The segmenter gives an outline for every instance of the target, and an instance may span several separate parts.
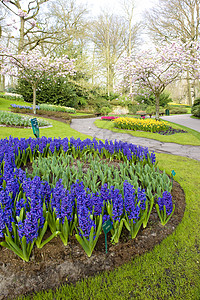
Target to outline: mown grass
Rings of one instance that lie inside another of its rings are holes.
[[[44,119],[48,121],[52,124],[52,127],[48,128],[40,128],[40,138],[41,136],[52,137],[61,137],[61,138],[74,136],[72,137],[77,138],[79,137],[82,139],[88,138],[89,136],[82,134],[79,133],[71,128],[69,124],[67,124],[50,119]],[[22,138],[34,137],[33,133],[32,128],[25,128],[5,127],[0,127],[0,138],[2,139],[10,136]],[[6,111],[10,111],[10,104],[27,105],[31,106],[31,103],[27,103],[23,101],[8,100],[6,99],[0,98],[0,110]],[[41,119],[43,118],[39,118],[37,119]]]
[[[82,134],[71,128],[70,129],[70,125],[62,122],[57,121],[50,119],[44,119],[48,121],[48,122],[52,124],[52,127],[46,128],[40,128],[40,137],[44,136],[49,137],[58,137],[62,138],[67,137],[71,137],[85,139],[89,137],[88,135]],[[0,138],[2,139],[10,136],[21,138],[21,137],[26,138],[31,137],[35,137],[33,133],[33,132],[32,128],[25,128],[5,127],[0,127]]]
[[[114,132],[127,133],[133,135],[131,136],[142,137],[157,140],[163,142],[168,142],[181,144],[186,145],[200,145],[200,133],[186,127],[184,127],[184,129],[188,131],[187,133],[177,133],[173,135],[166,135],[164,136],[157,133],[146,132],[138,131],[126,130],[115,128],[114,129],[114,125],[112,121],[107,121],[99,119],[95,121],[95,125],[99,128],[107,129],[110,130]],[[183,126],[179,126],[179,125],[173,123],[173,127],[171,122],[165,121],[165,122],[169,123],[169,125],[176,129],[183,129]]]
[[[22,105],[31,106],[31,103],[28,103],[24,101],[18,100],[10,100],[2,98],[0,98],[0,110],[6,111],[10,111],[10,105],[13,104]]]
[[[172,235],[168,236],[162,243],[158,245],[151,251],[139,257],[134,258],[134,260],[111,272],[105,272],[101,274],[79,282],[75,286],[71,285],[62,286],[56,291],[49,291],[41,292],[30,297],[23,297],[23,299],[32,299],[36,300],[43,299],[78,299],[121,299],[135,299],[139,300],[154,299],[166,300],[171,299],[194,300],[199,299],[200,276],[200,228],[199,220],[200,208],[199,204],[200,178],[200,172],[196,172],[200,169],[200,162],[177,156],[162,154],[157,154],[160,169],[165,169],[169,175],[173,168],[176,172],[175,180],[179,182],[184,190],[186,197],[186,210],[182,221],[178,226]]]

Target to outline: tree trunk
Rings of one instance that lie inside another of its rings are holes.
[[[5,76],[0,74],[0,91],[3,92],[4,92],[5,88]],[[1,71],[1,63],[0,65],[0,73]],[[3,62],[3,56],[2,58],[2,64]]]
[[[157,94],[155,95],[156,105],[156,117],[155,117],[157,121],[159,118],[159,94]]]
[[[2,83],[3,91],[5,91],[5,75],[2,75]]]
[[[33,92],[33,113],[36,114],[36,86],[32,86]]]
[[[189,102],[188,100],[189,103],[188,103],[191,107],[192,103],[191,88],[191,85],[189,76],[189,72],[187,70],[187,86],[188,94],[188,98]]]
[[[24,17],[20,17],[20,36],[18,48],[18,54],[19,54],[23,51],[24,43],[24,28],[25,22]]]
[[[3,82],[3,78],[2,77],[4,76],[0,75],[0,92],[4,92]]]

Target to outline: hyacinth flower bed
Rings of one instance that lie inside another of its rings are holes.
[[[114,120],[118,118],[119,117],[113,116],[103,116],[102,115],[101,120]]]
[[[161,224],[165,225],[171,217],[175,209],[171,194],[172,184],[165,172],[160,173],[155,161],[155,154],[150,152],[145,148],[128,143],[107,141],[104,143],[100,141],[87,139],[83,141],[79,139],[53,139],[44,137],[36,139],[20,139],[11,137],[0,141],[0,162],[1,166],[0,181],[0,228],[1,246],[8,248],[25,261],[29,261],[34,246],[40,249],[56,237],[60,238],[65,246],[67,245],[71,237],[75,237],[86,253],[90,257],[102,232],[102,224],[109,219],[112,223],[111,236],[112,243],[117,244],[123,230],[128,231],[132,240],[136,237],[140,229],[146,227],[153,207],[157,211]],[[99,161],[104,160],[104,164]],[[31,169],[27,167],[31,164]]]
[[[168,130],[169,126],[168,127],[167,122],[161,121],[157,121],[159,120],[148,118],[150,119],[133,118],[125,117],[121,117],[117,119],[112,121],[113,122],[115,127],[120,129],[124,129],[137,131],[137,130],[149,132],[153,132],[153,133],[157,132],[164,131]]]
[[[178,133],[187,133],[187,131],[179,129],[175,129],[171,127],[169,127],[166,131],[162,131],[156,132],[162,135],[172,135]]]
[[[71,113],[75,114],[76,112],[76,110],[74,108],[70,107],[59,106],[47,104],[39,104],[41,105],[36,105],[36,110],[52,111],[56,111],[61,112]],[[22,109],[33,110],[32,104],[31,106],[22,105],[12,104],[11,103],[11,108],[18,109]]]
[[[33,110],[33,106],[31,105],[32,106],[23,105],[12,104],[10,105],[11,107],[12,108],[22,109]],[[40,109],[40,108],[37,104],[36,106],[36,110]]]
[[[19,115],[13,114],[15,113],[0,111],[0,124],[3,124],[9,126],[29,127],[31,127],[31,117],[27,117]],[[38,123],[39,127],[47,126],[51,125],[48,121],[40,119],[38,119]]]

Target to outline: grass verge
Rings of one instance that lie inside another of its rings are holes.
[[[200,132],[197,131],[187,127],[179,124],[179,126],[178,124],[179,128],[185,130],[199,140],[200,140]],[[173,126],[175,128],[176,125],[177,127],[177,124],[172,122],[166,121]]]
[[[2,98],[0,98],[0,110],[6,111],[10,111],[10,105],[13,104],[22,105],[31,106],[32,103],[28,103],[24,101],[18,100],[20,101],[16,100],[18,101],[14,100],[10,100]]]
[[[133,136],[138,137],[142,137],[157,140],[163,142],[168,142],[186,145],[200,145],[200,133],[196,132],[196,131],[183,126],[178,125],[173,123],[173,128],[178,129],[184,129],[188,131],[187,133],[177,133],[173,135],[168,135],[164,136],[157,133],[145,132],[140,131],[124,130],[116,128],[114,128],[114,124],[110,121],[107,121],[99,119],[95,121],[95,125],[99,128],[106,129],[110,130],[114,132],[127,133],[132,135]],[[167,124],[168,122],[170,126],[172,123],[167,121]]]
[[[49,137],[58,137],[62,138],[67,137],[69,138],[73,136],[75,138],[85,139],[89,137],[90,139],[90,136],[83,134],[82,134],[71,128],[69,124],[64,123],[50,119],[44,119],[53,125],[49,128],[40,128],[40,137],[44,136]],[[10,136],[21,138],[21,137],[25,138],[34,137],[33,133],[32,128],[25,128],[5,127],[0,127],[1,128],[0,133],[0,139],[2,139]]]
[[[96,276],[77,283],[75,286],[71,285],[62,286],[57,291],[47,291],[36,294],[29,297],[23,297],[23,299],[32,299],[36,300],[43,299],[78,299],[76,300],[85,299],[121,299],[139,299],[144,300],[149,299],[156,300],[154,299],[170,300],[175,299],[194,300],[199,299],[199,294],[200,278],[199,274],[200,270],[200,234],[199,217],[200,211],[199,202],[200,180],[200,174],[196,171],[200,169],[200,162],[177,156],[162,154],[157,154],[157,158],[159,162],[159,167],[166,170],[169,175],[173,168],[176,172],[175,180],[179,182],[184,190],[186,197],[186,208],[183,220],[176,229],[174,233],[164,240],[161,244],[156,246],[153,251],[149,252],[142,256],[136,258],[131,262],[111,272],[105,272]]]

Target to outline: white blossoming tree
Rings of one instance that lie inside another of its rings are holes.
[[[184,70],[186,70],[191,63],[190,59],[191,55],[188,49],[184,45],[177,43],[173,43],[171,44],[166,44],[161,47],[155,49],[154,51],[146,50],[138,54],[132,59],[128,57],[122,60],[120,64],[118,69],[123,79],[119,86],[119,88],[125,87],[130,89],[130,85],[132,85],[133,91],[138,92],[142,90],[146,93],[152,94],[155,96],[156,104],[156,118],[159,118],[159,98],[161,94],[170,83],[180,78],[184,74]]]
[[[74,60],[70,59],[66,56],[65,56],[52,60],[50,56],[45,56],[47,57],[42,56],[38,50],[34,50],[28,53],[23,52],[20,54],[15,55],[8,52],[0,48],[0,55],[5,57],[4,63],[2,66],[1,73],[5,75],[7,74],[11,76],[20,77],[24,79],[31,84],[33,91],[33,107],[34,115],[36,112],[36,90],[39,83],[44,77],[49,78],[54,78],[71,76],[75,75],[75,69]]]

